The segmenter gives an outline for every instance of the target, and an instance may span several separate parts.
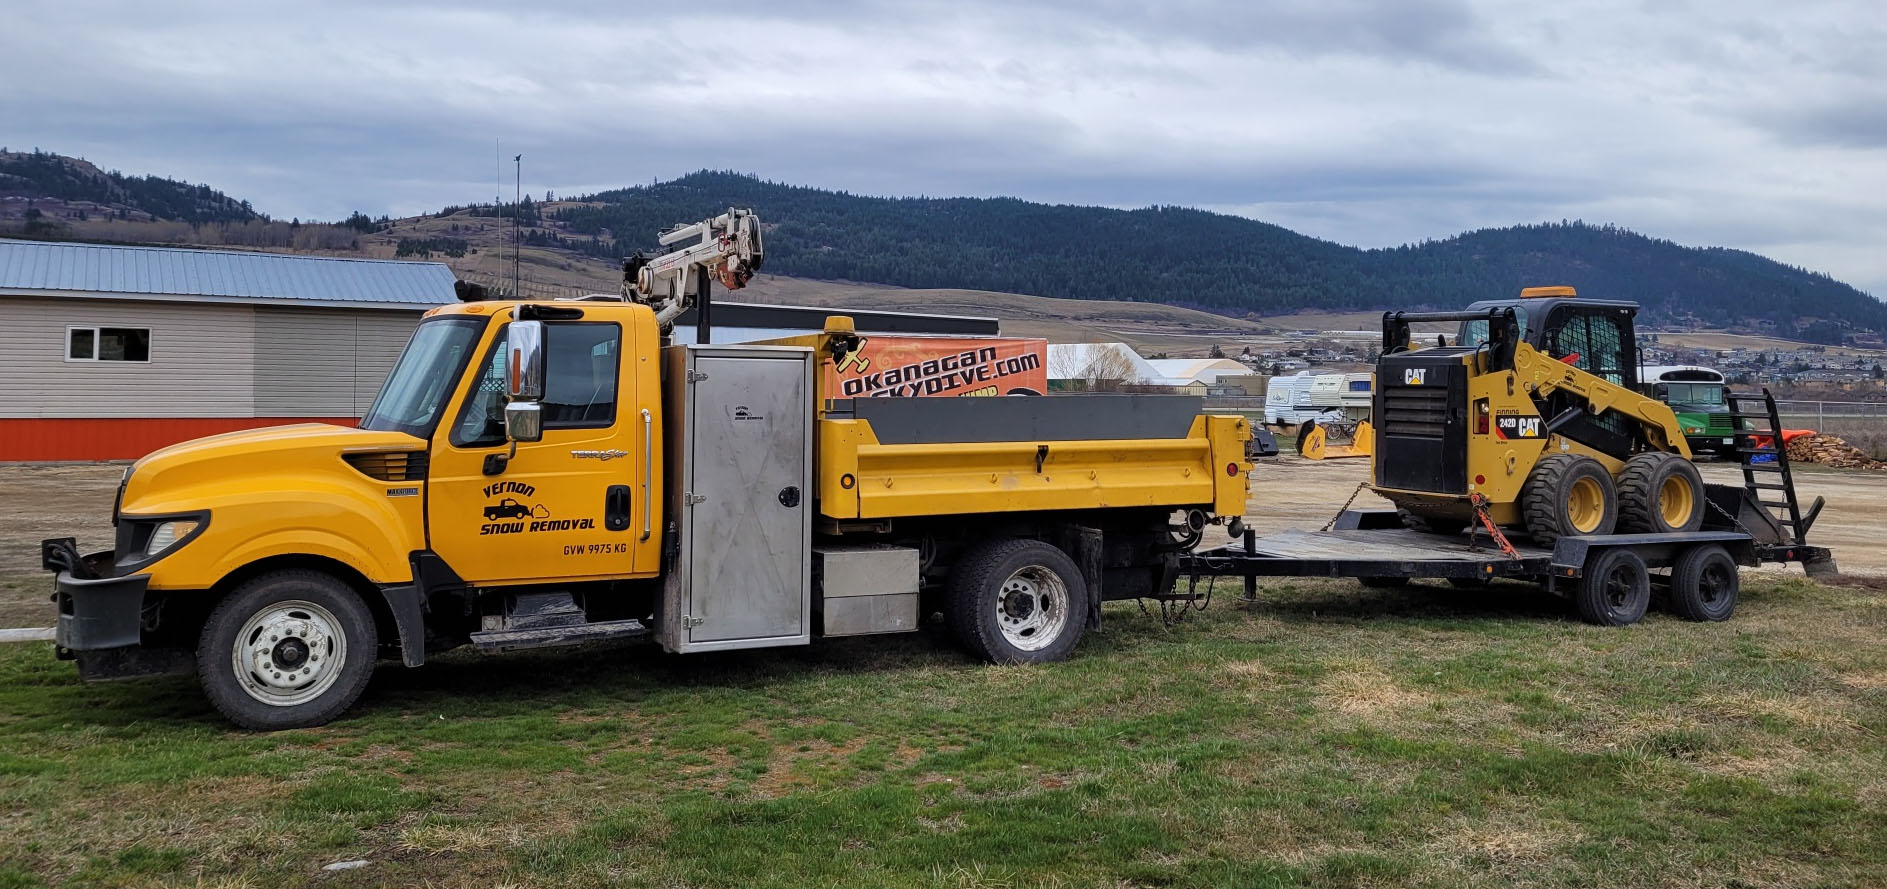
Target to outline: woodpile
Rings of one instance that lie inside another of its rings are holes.
[[[1810,434],[1795,437],[1786,444],[1788,459],[1792,462],[1812,463],[1838,468],[1867,469],[1887,469],[1887,463],[1873,459],[1866,453],[1852,446],[1837,436],[1825,434]]]

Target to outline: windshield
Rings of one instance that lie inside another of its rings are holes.
[[[1462,322],[1456,345],[1472,347],[1484,344],[1488,338],[1489,323],[1484,320]],[[1527,312],[1525,306],[1514,306],[1518,326],[1524,332],[1527,328]]]
[[[420,324],[359,426],[365,430],[396,431],[422,438],[429,437],[442,412],[443,407],[486,319],[458,317],[424,322]]]
[[[1726,386],[1714,383],[1667,383],[1665,401],[1671,403],[1706,405],[1720,405],[1725,403],[1724,393]]]

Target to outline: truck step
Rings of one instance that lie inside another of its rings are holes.
[[[529,629],[511,629],[476,632],[470,634],[470,641],[477,650],[489,653],[512,650],[582,644],[596,641],[633,638],[649,635],[651,630],[639,620],[625,619],[572,625]]]

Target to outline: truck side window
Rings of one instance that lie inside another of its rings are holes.
[[[590,322],[550,322],[545,329],[546,393],[541,403],[544,429],[607,427],[614,421],[620,354],[620,326],[614,323]],[[494,446],[505,442],[503,421],[507,373],[507,336],[501,331],[483,365],[483,371],[473,385],[451,437],[452,444],[462,447]]]
[[[546,393],[542,403],[544,429],[606,427],[614,421],[619,358],[620,327],[613,323],[550,323],[546,329]]]

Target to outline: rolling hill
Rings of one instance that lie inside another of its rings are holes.
[[[559,246],[596,255],[621,256],[649,240],[611,237],[617,233],[646,233],[731,206],[753,206],[769,221],[768,270],[782,275],[917,287],[992,290],[1061,298],[1159,302],[1233,315],[1423,306],[1452,308],[1540,283],[1571,284],[1589,294],[1638,301],[1652,323],[1738,321],[1814,340],[1835,342],[1848,330],[1887,331],[1887,305],[1848,285],[1741,250],[1686,247],[1612,226],[1565,222],[1482,230],[1399,248],[1365,250],[1339,245],[1245,218],[1171,206],[1128,210],[1038,204],[1007,198],[875,198],[767,182],[752,176],[706,171],[647,186],[601,192],[545,214],[547,222],[564,230]]]

